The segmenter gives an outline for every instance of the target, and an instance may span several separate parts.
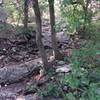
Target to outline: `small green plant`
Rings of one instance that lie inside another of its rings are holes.
[[[53,97],[60,97],[61,93],[59,90],[59,89],[57,85],[53,83],[49,83],[45,86],[47,87],[43,89],[38,89],[38,92],[41,98],[43,99],[43,98],[48,96]]]

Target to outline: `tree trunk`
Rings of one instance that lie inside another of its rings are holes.
[[[84,3],[83,7],[84,13],[85,18],[84,19],[85,23],[87,23],[88,13],[88,8],[90,0],[86,0],[85,2],[87,3]]]
[[[4,2],[4,0],[0,0],[0,5],[1,7]]]
[[[27,33],[28,25],[28,0],[24,0],[24,32]]]
[[[62,59],[63,57],[61,53],[59,51],[57,45],[56,35],[55,28],[55,17],[54,4],[54,0],[48,0],[49,4],[50,20],[51,28],[51,33],[52,45],[54,52],[53,50],[55,58],[58,59]]]
[[[49,69],[49,66],[46,53],[42,42],[42,34],[41,21],[41,16],[39,7],[38,0],[32,0],[34,12],[35,13],[36,25],[36,41],[40,52],[40,56],[41,55],[44,66],[44,69],[45,71]]]

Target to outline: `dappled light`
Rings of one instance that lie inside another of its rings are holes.
[[[19,98],[18,96],[16,100],[24,100],[26,99],[22,96],[19,96]]]
[[[100,100],[100,0],[0,0],[0,100]]]

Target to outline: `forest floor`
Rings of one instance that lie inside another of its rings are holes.
[[[35,63],[35,65],[39,66],[39,65],[41,66],[42,64],[40,56],[35,40],[35,31],[33,31],[32,36],[27,39],[22,35],[14,34],[17,36],[12,36],[15,38],[10,37],[9,39],[10,34],[7,33],[8,35],[7,39],[5,34],[5,36],[0,38],[0,70],[4,69],[2,68],[7,68],[20,65],[21,64],[32,63],[32,64]],[[1,83],[0,86],[0,100],[41,100],[38,95],[35,91],[34,89],[36,89],[35,87],[38,82],[41,82],[37,85],[39,85],[40,90],[46,88],[46,86],[49,82],[53,83],[57,82],[52,79],[49,80],[44,77],[41,78],[39,73],[36,75],[34,75],[29,78],[24,79],[23,81],[17,82],[11,84],[7,83]],[[77,48],[75,49],[79,49],[82,42],[84,42],[83,40],[79,39],[78,35],[75,35],[73,38],[66,34],[65,33],[64,29],[67,27],[63,26],[62,30],[58,32],[57,33],[57,40],[60,51],[66,55],[66,58],[70,58],[70,57],[72,53],[72,49]],[[48,59],[50,62],[54,60],[52,51],[51,40],[50,29],[50,25],[48,22],[44,22],[43,25],[42,29],[43,31],[42,37],[43,39],[43,43],[48,56]],[[56,67],[56,71],[61,74],[63,75],[68,73],[70,70],[70,64],[67,60],[63,61],[58,60],[54,61],[54,66]],[[50,97],[46,97],[42,100],[63,100],[62,98],[52,97],[48,96]],[[16,30],[10,30],[11,35]],[[6,32],[8,32],[7,30]],[[60,69],[60,73],[59,71]],[[62,70],[62,74],[61,72]],[[28,87],[28,91],[27,89]],[[39,93],[39,90],[38,91]]]
[[[0,40],[0,67],[1,69],[5,67],[14,66],[27,62],[32,62],[33,60],[37,61],[35,62],[37,65],[42,62],[41,61],[38,49],[36,45],[35,38],[35,32],[31,34],[34,34],[32,38],[31,36],[28,40],[25,39],[23,35],[19,34],[21,35],[14,36],[12,33],[16,31],[12,29],[8,29],[10,30],[8,31],[6,30],[1,33],[2,34]],[[18,94],[22,96],[19,98],[23,97],[24,98],[22,95],[28,83],[34,79],[31,78],[30,80],[25,79],[23,83],[23,81],[21,82],[8,85],[6,84],[1,84],[0,87],[0,100],[16,100],[13,98],[16,98],[16,94],[18,97]],[[46,23],[43,23],[43,40],[44,46],[46,50],[48,57],[49,60],[53,60],[52,48],[51,43],[50,28],[50,24],[48,22],[44,22]],[[61,51],[66,52],[66,57],[70,51],[68,51],[68,49],[71,50],[72,47],[73,49],[73,42],[70,38],[70,37],[63,33],[65,32],[63,30],[57,33],[58,45]],[[28,98],[33,98],[32,95],[35,95],[33,94],[31,95],[28,96],[30,97],[25,96],[26,99],[25,100],[31,100],[31,99]],[[19,100],[24,100],[25,99],[18,99]],[[36,98],[34,98],[33,100],[36,100]],[[8,33],[10,31],[9,35]],[[45,99],[48,100],[50,99]],[[53,100],[52,98],[51,100]]]

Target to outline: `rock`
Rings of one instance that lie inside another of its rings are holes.
[[[26,78],[31,77],[31,75],[33,75],[37,73],[37,69],[39,73],[39,67],[34,64],[35,61],[31,62],[30,60],[29,62],[27,62],[23,64],[11,66],[1,68],[0,71],[0,84],[5,83],[3,84],[9,83],[7,84],[17,82],[25,79]]]
[[[55,57],[54,56],[50,56],[49,61],[49,62],[53,62],[55,59]]]
[[[42,100],[63,100],[63,98],[58,98],[50,97],[46,97]]]
[[[17,96],[16,100],[25,100],[25,97],[22,95],[18,96]]]
[[[58,32],[57,35],[57,41],[59,41],[61,43],[66,43],[66,41],[68,41],[70,37],[67,35],[62,31],[63,32]]]
[[[59,65],[64,65],[66,63],[63,61],[59,61],[58,60],[57,65],[61,66]]]
[[[26,86],[26,84],[22,82],[20,83],[16,83],[8,85],[5,87],[1,87],[0,90],[0,100],[17,100],[15,99],[19,96],[18,95],[22,94],[22,93],[24,90]],[[20,100],[19,98],[18,100]]]
[[[38,94],[36,93],[34,94],[32,94],[24,96],[22,95],[18,96],[16,100],[40,100]]]
[[[66,86],[62,86],[64,87],[62,88],[64,92],[67,92],[68,90],[68,86],[64,85]]]
[[[71,66],[69,65],[63,65],[65,66],[60,67],[62,66],[58,66],[58,69],[57,67],[56,72],[62,72],[66,73],[70,71],[71,70]]]
[[[32,95],[29,95],[25,96],[25,100],[39,100],[39,97],[37,93],[36,93]]]
[[[46,35],[46,33],[44,34],[43,32],[44,36],[42,40],[44,46],[48,46],[48,47],[52,48],[51,36],[50,35]]]
[[[3,91],[1,92],[0,90],[0,100],[16,100],[16,98],[17,94],[12,91],[13,92],[9,91]]]
[[[96,91],[97,94],[100,95],[100,89],[99,87]]]

